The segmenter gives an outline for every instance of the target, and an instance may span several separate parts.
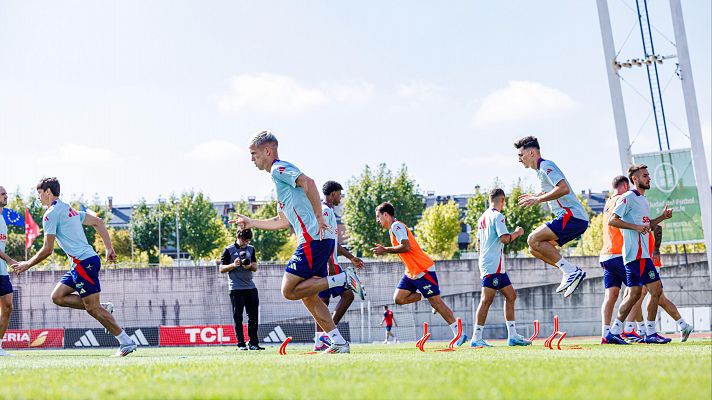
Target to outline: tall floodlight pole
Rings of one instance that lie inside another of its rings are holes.
[[[597,0],[597,5],[605,59],[606,61],[606,68],[611,98],[619,152],[619,157],[621,165],[621,171],[625,172],[632,163],[632,156],[623,98],[622,89],[614,64],[616,54],[609,14],[607,0]]]
[[[685,28],[680,0],[670,0],[670,5],[680,71],[682,88],[690,137],[693,165],[698,191],[706,249],[707,261],[711,280],[712,278],[712,194],[707,167],[699,115],[688,47]]]

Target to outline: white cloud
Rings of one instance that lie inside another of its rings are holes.
[[[482,102],[473,119],[473,127],[477,128],[507,122],[518,122],[552,117],[573,108],[575,103],[566,93],[537,82],[517,81],[510,81],[506,88],[498,89],[489,94]]]
[[[44,164],[59,164],[82,165],[107,162],[112,161],[116,161],[117,157],[113,151],[105,148],[92,147],[82,144],[67,142],[43,156],[39,160]]]
[[[324,91],[330,99],[339,102],[362,104],[366,103],[373,96],[373,85],[366,82],[339,82],[322,85],[324,86]]]
[[[322,105],[327,102],[327,96],[322,90],[305,87],[291,77],[267,73],[261,73],[253,75],[246,74],[232,77],[230,81],[231,87],[231,93],[221,98],[218,105],[222,111],[238,113],[245,111],[252,111],[282,115],[293,115],[300,114],[310,108]]]
[[[400,85],[397,88],[397,93],[398,97],[420,103],[433,102],[439,102],[445,98],[445,89],[438,85],[426,82],[418,81]]]
[[[181,158],[185,160],[214,163],[228,160],[235,157],[238,158],[245,158],[245,151],[241,148],[233,143],[228,141],[218,140],[212,140],[210,141],[200,143],[193,147],[189,152],[181,154]]]

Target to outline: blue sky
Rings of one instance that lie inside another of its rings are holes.
[[[576,191],[605,189],[620,168],[595,1],[496,2],[486,1],[299,2],[175,1],[0,1],[0,137],[4,146],[0,185],[28,193],[41,176],[59,176],[65,196],[113,196],[118,205],[189,190],[202,190],[214,200],[237,200],[253,195],[263,199],[273,194],[269,175],[253,168],[245,144],[255,131],[269,128],[280,137],[280,157],[294,163],[319,182],[331,179],[346,182],[365,168],[385,161],[393,171],[405,163],[423,191],[451,194],[471,192],[476,184],[487,186],[497,177],[507,185],[521,177],[534,184],[534,173],[519,166],[512,141],[529,133],[539,136],[544,157],[557,161]],[[711,131],[711,13],[709,1],[684,1],[683,8],[708,159]],[[658,150],[648,104],[635,92],[648,93],[643,69],[622,70],[629,129],[635,154]],[[620,59],[642,56],[633,0],[610,0],[609,5]],[[669,121],[671,148],[686,147],[687,124],[673,61],[660,67]],[[653,0],[649,3],[658,54],[675,54],[668,1]]]

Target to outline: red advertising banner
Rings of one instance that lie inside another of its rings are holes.
[[[193,325],[189,326],[160,326],[160,346],[178,346],[209,345],[237,344],[237,341],[233,325]],[[246,324],[242,328],[246,330]],[[244,336],[247,338],[246,331]]]
[[[3,338],[3,348],[10,349],[47,348],[62,348],[64,344],[64,329],[45,329],[23,330],[7,330]]]

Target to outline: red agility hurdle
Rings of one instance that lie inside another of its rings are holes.
[[[534,320],[534,330],[533,334],[529,339],[530,342],[533,342],[538,336],[540,332],[540,324],[538,320]]]
[[[428,331],[428,323],[424,321],[424,332],[422,337],[416,343],[416,348],[423,352],[425,351],[423,347],[426,341],[430,338],[431,334]]]
[[[553,350],[553,341],[560,335],[557,342],[557,350],[561,350],[560,345],[567,333],[564,331],[559,331],[559,319],[557,314],[554,318],[554,328],[553,332],[545,341],[544,345],[548,348]]]

